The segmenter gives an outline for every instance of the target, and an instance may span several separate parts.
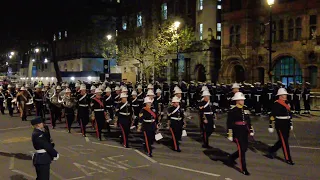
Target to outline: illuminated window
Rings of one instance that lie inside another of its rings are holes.
[[[222,6],[221,5],[217,5],[217,9],[222,9]]]
[[[65,32],[65,36],[66,38],[68,34],[66,30]]]
[[[54,33],[53,37],[53,41],[56,41],[56,35]]]
[[[59,41],[61,38],[61,32],[59,32]]]
[[[123,17],[122,20],[122,28],[123,30],[127,30],[127,22],[126,17]]]
[[[142,27],[142,12],[139,12],[137,15],[137,27]]]
[[[203,23],[199,24],[199,39],[202,40],[203,40],[203,24],[201,24]]]
[[[162,14],[161,12],[162,16],[162,19],[165,20],[167,19],[167,3],[163,3],[161,6],[161,10]]]
[[[220,32],[221,32],[221,23],[217,23],[217,31]]]
[[[199,10],[203,10],[203,0],[199,0]]]
[[[221,40],[221,36],[217,36],[217,40]]]

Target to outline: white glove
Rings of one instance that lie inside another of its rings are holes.
[[[293,126],[290,126],[291,132],[293,130]]]
[[[53,159],[55,161],[59,159],[59,154],[58,153],[56,158],[55,156]]]
[[[233,137],[228,137],[228,141],[229,140],[233,142]]]
[[[268,128],[269,133],[273,133],[274,132],[274,128]]]
[[[254,133],[252,132],[251,131],[250,136],[254,136]]]
[[[216,129],[215,123],[213,126],[214,129]]]

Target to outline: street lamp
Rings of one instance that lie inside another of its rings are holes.
[[[269,81],[272,82],[272,35],[273,31],[272,22],[272,5],[274,5],[274,0],[267,0],[267,2],[270,8],[269,9],[269,48],[268,46],[269,50],[269,73],[268,71],[269,77]]]
[[[179,21],[175,21],[174,23],[174,27],[176,31],[179,27],[181,23]]]
[[[108,34],[110,35],[105,36],[107,37],[107,40],[111,40],[112,39],[112,35]]]
[[[40,49],[38,48],[36,48],[35,51],[37,53],[39,53]]]
[[[178,28],[179,28],[181,23],[179,21],[175,21],[174,24],[175,31],[177,39],[177,45],[176,49],[177,59],[178,65],[179,63],[179,43]],[[179,67],[178,69],[178,73],[179,79],[180,80],[182,79],[181,74],[179,71]]]
[[[47,63],[48,61],[47,57],[46,59],[45,57],[44,63]]]
[[[11,53],[10,51],[11,56],[14,56],[15,54],[16,53],[12,51]]]
[[[32,62],[35,62],[35,59],[32,59]]]

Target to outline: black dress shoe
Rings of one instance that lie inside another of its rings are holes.
[[[291,160],[287,160],[286,163],[290,165],[294,165],[295,163]]]
[[[86,135],[83,135],[83,137],[86,137]]]
[[[243,174],[249,176],[251,174],[246,170],[242,171]]]
[[[175,150],[178,152],[181,152],[181,150],[179,149]]]
[[[153,157],[151,153],[146,154],[149,156],[147,157]]]

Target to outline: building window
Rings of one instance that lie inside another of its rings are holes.
[[[276,42],[276,24],[274,21],[272,24],[272,41],[273,43]]]
[[[291,41],[294,39],[294,21],[291,19],[289,19],[288,24],[288,40]]]
[[[66,30],[65,32],[65,37],[69,36],[68,35],[68,32]]]
[[[299,17],[298,17],[295,22],[295,29],[296,27],[295,32],[295,38],[296,40],[300,40],[302,35],[302,19]]]
[[[142,12],[139,12],[137,15],[137,27],[142,27]]]
[[[221,23],[217,23],[217,31],[220,32],[221,32]]]
[[[59,32],[58,35],[59,41],[62,37],[61,36],[61,32]]]
[[[56,41],[56,35],[54,33],[53,37],[53,41]]]
[[[230,29],[230,46],[235,46],[240,44],[240,26],[238,25],[236,26],[232,26]]]
[[[199,6],[198,4],[199,8],[197,9],[202,10],[203,10],[203,0],[199,0],[198,3],[199,1]]]
[[[123,30],[127,30],[127,19],[128,18],[124,17],[122,19],[122,28]]]
[[[199,25],[199,39],[202,40],[203,40],[203,25],[201,22]]]
[[[317,15],[310,15],[309,24],[310,30],[309,34],[310,33],[309,35],[310,39],[315,39],[317,34],[316,35],[317,25]]]
[[[217,5],[217,9],[222,9],[222,6],[221,5]]]
[[[162,19],[165,20],[167,19],[167,3],[163,3],[161,6],[161,11]]]
[[[274,82],[278,81],[282,81],[285,85],[287,85],[291,82],[302,82],[302,71],[300,66],[298,62],[294,58],[289,56],[284,56],[286,57],[281,57],[277,62],[275,66],[273,71],[274,73]]]
[[[282,20],[280,20],[278,25],[279,33],[279,42],[283,42],[284,40],[284,21]]]
[[[221,36],[217,36],[217,40],[221,40]]]

